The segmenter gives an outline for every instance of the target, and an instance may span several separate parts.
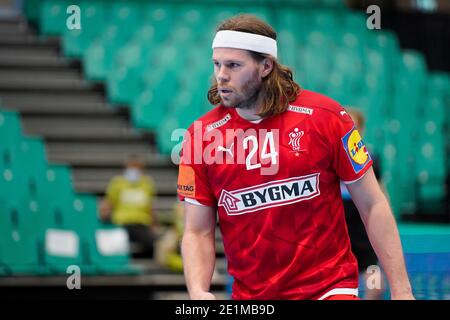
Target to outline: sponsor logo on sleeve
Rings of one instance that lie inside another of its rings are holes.
[[[230,191],[222,190],[219,200],[218,205],[223,207],[228,215],[239,215],[273,207],[283,206],[310,199],[320,195],[319,184],[319,173],[309,175],[296,177],[274,181],[246,188]]]
[[[207,124],[206,131],[208,132],[212,130],[216,129],[224,125],[231,119],[231,115],[229,113],[225,115],[225,117],[220,120],[208,125]]]
[[[370,154],[369,154],[365,145],[358,131],[353,127],[342,139],[343,146],[349,158],[351,164],[355,172],[355,173],[359,173],[371,159]]]
[[[195,197],[195,174],[193,168],[189,166],[184,165],[180,165],[179,170],[178,187],[177,185],[178,191],[178,192],[181,196],[190,197]]]
[[[289,105],[288,110],[293,112],[306,114],[311,115],[313,114],[313,109],[302,106],[297,106]]]

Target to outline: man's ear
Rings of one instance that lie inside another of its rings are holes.
[[[261,61],[261,77],[264,78],[269,75],[273,68],[273,60],[269,58],[266,58]]]

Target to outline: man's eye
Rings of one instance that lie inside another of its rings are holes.
[[[235,68],[241,66],[239,64],[235,63],[230,63],[230,68]]]
[[[218,67],[221,65],[217,62],[214,62],[214,66]]]

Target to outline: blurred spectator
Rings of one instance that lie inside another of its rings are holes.
[[[368,238],[365,228],[358,211],[352,200],[351,196],[343,182],[341,182],[341,189],[344,205],[344,209],[352,250],[358,262],[358,267],[364,287],[364,294],[363,299],[372,300],[378,300],[382,299],[384,290],[383,286],[383,277],[380,273],[380,277],[381,288],[377,289],[369,289],[367,285],[368,277],[372,275],[372,273],[367,271],[370,266],[377,266],[378,262],[377,257]],[[354,121],[356,128],[360,133],[362,137],[365,129],[365,118],[362,112],[353,108],[346,108],[348,113]],[[380,172],[379,161],[376,154],[375,155],[371,149],[370,151],[373,161],[373,169],[376,177],[380,182]],[[385,191],[381,182],[380,186],[383,191]]]
[[[102,201],[100,208],[101,219],[123,227],[128,231],[130,242],[138,244],[140,248],[139,252],[133,255],[135,257],[144,257],[153,258],[154,242],[158,221],[152,207],[152,203],[155,192],[154,184],[150,176],[144,174],[144,162],[135,155],[131,155],[127,161],[125,169],[122,175],[113,177],[107,188],[106,196]]]
[[[171,225],[162,235],[155,244],[155,258],[156,262],[172,271],[181,273],[183,270],[183,265],[180,246],[184,227],[184,210],[182,202],[177,201],[173,208],[174,218]]]
[[[183,273],[183,262],[181,252],[181,241],[183,236],[184,226],[184,202],[176,201],[173,207],[174,218],[171,226],[165,230],[155,243],[155,258],[156,262],[174,272],[179,273]],[[215,265],[212,279],[217,280],[220,275],[218,265]],[[230,286],[234,280],[230,277]]]

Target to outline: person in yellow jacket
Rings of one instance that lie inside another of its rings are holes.
[[[155,228],[158,224],[155,213],[152,208],[152,203],[155,193],[154,183],[151,177],[144,174],[144,163],[135,155],[131,155],[127,161],[125,169],[122,175],[113,177],[110,182],[107,188],[105,197],[102,201],[100,208],[100,216],[103,221],[109,221],[117,225],[124,227],[127,231],[131,242],[139,244],[141,248],[140,253],[134,255],[137,257],[153,257],[155,233]]]

